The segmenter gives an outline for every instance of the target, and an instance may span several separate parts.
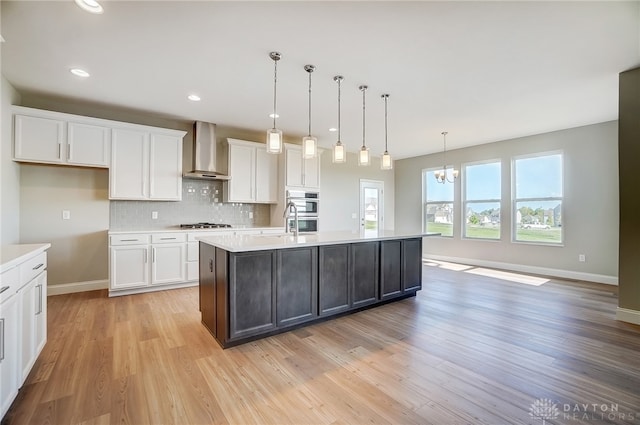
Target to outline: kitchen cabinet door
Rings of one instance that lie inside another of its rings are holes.
[[[98,167],[108,167],[110,159],[110,146],[111,130],[106,127],[81,123],[69,122],[67,129],[67,137],[66,160],[68,164]]]
[[[277,325],[281,327],[293,325],[314,319],[318,316],[317,289],[318,252],[316,247],[306,247],[305,248],[277,250],[277,281],[276,285],[277,303]]]
[[[276,324],[275,251],[256,251],[243,253],[229,253],[229,309],[230,339],[245,337],[256,335],[275,328]]]
[[[116,290],[130,288],[143,287],[149,285],[149,265],[148,260],[149,252],[148,245],[125,245],[119,246],[111,247],[110,254],[110,274],[111,290]]]
[[[141,131],[125,129],[113,129],[112,134],[110,180],[110,199],[124,199],[139,200],[148,198],[149,154],[149,134]]]
[[[401,266],[402,240],[380,241],[380,297],[383,300],[402,295],[402,277]]]
[[[176,136],[156,134],[151,133],[150,137],[149,160],[149,199],[154,200],[167,200],[178,201],[182,199],[182,138]]]
[[[403,277],[403,291],[406,292],[420,290],[422,287],[422,238],[416,238],[414,239],[407,239],[402,241],[403,245],[402,247]]]
[[[63,152],[65,136],[65,121],[51,118],[35,117],[23,115],[14,115],[14,158],[17,160],[23,160],[50,163],[62,163],[64,160]]]
[[[304,171],[303,180],[305,188],[314,189],[320,189],[320,158],[318,155],[317,157],[304,160]]]
[[[20,315],[19,311],[20,303],[20,294],[15,294],[7,298],[0,304],[0,414],[1,419],[9,408],[17,394],[21,384],[22,372],[19,355],[19,347],[21,335],[19,323],[20,323]]]
[[[256,199],[256,190],[255,186],[256,174],[256,148],[251,146],[229,143],[228,163],[230,180],[228,182],[225,198],[227,202],[254,202]]]
[[[304,187],[303,176],[304,171],[303,168],[304,164],[301,149],[293,147],[285,147],[285,185],[288,187]]]
[[[356,308],[368,305],[377,302],[378,298],[379,286],[378,272],[379,264],[379,242],[361,243],[351,244],[350,251],[350,270],[352,286],[352,307]]]
[[[320,316],[326,316],[336,314],[348,310],[351,303],[351,297],[349,285],[349,244],[319,246],[319,300]]]
[[[45,271],[34,278],[24,287],[19,292],[22,300],[21,307],[21,372],[20,385],[25,381],[35,362],[39,354],[44,347],[47,335],[46,330],[46,296],[47,272]]]
[[[151,284],[156,285],[182,282],[186,280],[186,243],[179,243],[173,244],[169,243],[167,244],[160,244],[152,245],[152,275]]]
[[[255,178],[256,184],[255,201],[261,203],[277,203],[278,199],[278,156],[266,152],[266,148],[256,148],[256,174]]]

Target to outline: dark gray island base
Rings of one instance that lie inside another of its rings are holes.
[[[200,240],[200,307],[203,323],[223,348],[230,347],[320,321],[413,296],[422,288],[422,237],[413,236],[330,244],[325,241],[320,244],[310,242],[299,244],[287,244],[271,249],[261,248],[244,250],[236,246],[224,250],[226,244]]]

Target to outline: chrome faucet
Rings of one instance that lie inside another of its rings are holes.
[[[292,229],[293,231],[294,236],[298,236],[299,229],[298,216],[298,209],[293,201],[289,201],[285,208],[283,215],[283,219],[284,218],[288,219],[285,223],[286,225],[286,232],[289,233]],[[294,227],[293,229],[290,228],[288,220],[290,218],[291,207],[294,211]]]

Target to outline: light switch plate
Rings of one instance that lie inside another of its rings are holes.
[[[70,210],[63,210],[62,213],[62,219],[65,220],[70,220]]]
[[[153,211],[152,214],[152,219],[158,219],[158,213],[157,211]]]

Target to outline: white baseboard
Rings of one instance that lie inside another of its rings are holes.
[[[190,287],[198,286],[200,281],[189,281],[187,282],[182,282],[173,284],[150,286],[140,288],[136,288],[120,290],[109,290],[109,297],[128,295],[167,290],[170,289],[174,289]]]
[[[634,310],[618,307],[616,311],[616,320],[630,323],[640,325],[640,311]]]
[[[58,295],[81,292],[105,289],[108,289],[109,285],[109,280],[96,280],[94,281],[90,281],[69,283],[54,285],[48,285],[47,290],[48,296]]]
[[[613,276],[596,274],[549,268],[491,261],[446,256],[432,255],[425,255],[424,258],[442,261],[465,264],[475,266],[486,267],[547,276],[600,283],[612,285],[618,285],[618,276]]]

